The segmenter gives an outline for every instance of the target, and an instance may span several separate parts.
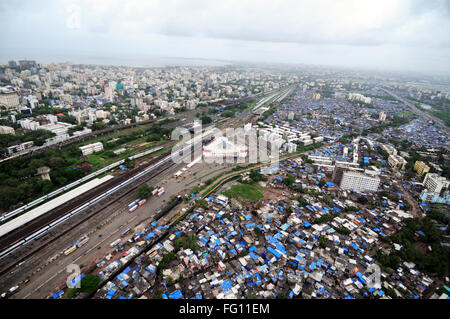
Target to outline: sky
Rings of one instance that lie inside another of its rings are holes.
[[[196,58],[231,61],[306,64],[398,71],[404,70],[432,74],[450,75],[450,0],[229,0],[42,0],[0,1],[0,62],[4,63],[12,59],[35,59],[43,63],[58,62],[149,65],[158,57]]]

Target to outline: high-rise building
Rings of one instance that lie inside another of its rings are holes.
[[[37,97],[33,95],[29,95],[26,97],[24,97],[24,100],[27,101],[28,105],[33,109],[37,108],[39,105],[39,103]]]
[[[362,102],[367,104],[371,104],[371,100],[372,101],[370,97],[365,97],[364,95],[357,93],[349,93],[348,96],[348,100],[354,100]]]
[[[380,179],[378,176],[365,174],[360,172],[354,171],[344,171],[341,179],[340,188],[346,190],[352,190],[358,192],[373,192],[377,191],[380,183]]]
[[[446,189],[449,187],[450,183],[446,178],[435,173],[427,173],[427,174],[424,179],[423,183],[424,187],[425,188],[430,192],[435,193],[439,193],[443,190],[441,189]]]
[[[32,60],[19,60],[19,63],[20,67],[27,68],[36,67],[36,61]]]

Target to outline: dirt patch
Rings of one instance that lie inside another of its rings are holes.
[[[265,187],[263,192],[265,201],[277,201],[283,199],[289,198],[290,192],[286,190],[282,189],[276,189],[269,187]]]

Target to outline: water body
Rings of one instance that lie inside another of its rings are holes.
[[[75,64],[113,65],[114,66],[147,67],[185,66],[218,66],[216,67],[231,65],[232,62],[220,60],[197,58],[169,57],[159,57],[155,56],[141,57],[113,57],[89,55],[74,55],[70,56],[60,55],[56,55],[50,56],[46,54],[34,54],[29,56],[22,54],[13,57],[10,55],[5,55],[0,53],[0,63],[5,64],[11,60],[35,60],[39,63],[47,64],[50,63],[60,63],[69,62]]]

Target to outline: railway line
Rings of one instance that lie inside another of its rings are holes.
[[[52,198],[74,187],[82,184],[87,181],[92,179],[124,163],[126,159],[122,159],[103,168],[80,179],[75,181],[70,184],[60,188],[25,205],[13,211],[6,213],[0,217],[0,222],[3,222],[16,216],[47,200]],[[160,150],[164,147],[156,147],[129,157],[130,160],[136,159],[140,157],[144,156]]]
[[[7,248],[0,253],[0,276],[6,272],[53,241],[59,238],[69,231],[98,213],[112,202],[118,200],[135,189],[141,184],[158,175],[175,165],[169,151],[152,160],[149,165],[142,166],[131,171],[116,178],[81,196],[58,207],[46,214],[28,223],[16,231],[6,235],[0,238],[0,247]],[[192,144],[185,147],[180,151],[184,154],[187,149],[191,148],[191,154],[195,145]],[[204,143],[202,139],[199,143]],[[209,137],[205,134],[204,138]],[[76,214],[77,218],[73,218]]]
[[[114,184],[104,185],[94,190],[79,198],[74,202],[70,202],[29,223],[15,232],[10,236],[1,238],[0,246],[5,248],[4,244],[8,245],[9,249],[14,248],[9,252],[3,250],[3,255],[0,261],[0,276],[7,271],[44,247],[45,246],[61,237],[68,232],[100,212],[113,201],[116,201],[133,191],[140,185],[145,182],[168,169],[175,164],[171,161],[166,161],[158,166],[158,170],[154,170],[137,178],[120,189],[115,191],[100,199],[95,203],[84,209],[85,205],[92,201],[93,196],[97,195],[102,192],[105,194],[115,188]],[[123,178],[111,180],[116,184],[120,182],[126,182],[126,176],[121,177]],[[63,215],[69,211],[75,211],[80,210],[74,214],[70,213]],[[58,224],[52,225],[59,219],[63,219]],[[33,238],[27,239],[32,236],[29,234],[34,234]],[[38,228],[38,232],[33,232]],[[77,214],[77,218],[73,217]]]
[[[151,161],[148,165],[142,166],[125,173],[74,199],[61,205],[56,208],[19,228],[15,231],[7,234],[0,238],[0,246],[2,250],[0,253],[0,275],[4,274],[52,242],[57,240],[73,229],[101,212],[107,206],[125,196],[134,190],[143,183],[162,173],[175,165],[168,152]],[[191,145],[185,146],[181,152],[185,155],[185,151],[189,148],[194,148],[197,141],[193,141]],[[233,100],[232,103],[240,103],[251,98]],[[199,143],[203,143],[209,137],[205,133]]]
[[[52,148],[56,147],[60,149],[69,145],[75,142],[79,142],[94,136],[102,135],[108,133],[116,131],[143,125],[154,123],[157,123],[161,120],[155,120],[147,120],[135,123],[116,125],[79,136],[73,137],[61,142],[56,143],[42,147],[24,152],[18,155],[12,156],[2,159],[0,159],[0,163],[7,161],[14,158],[27,158],[35,156],[45,152]],[[227,100],[210,104],[214,106],[221,105],[229,106],[245,102],[256,98],[263,93],[259,93],[247,97]],[[168,123],[167,127],[172,127],[174,124]]]
[[[130,178],[134,175],[144,170],[144,167],[139,167],[114,178],[99,186],[76,198],[57,207],[41,217],[34,220],[13,232],[10,233],[0,238],[0,247],[7,247],[13,245],[26,236],[30,234],[30,229],[33,230],[39,227],[43,227],[65,214],[67,212],[80,207],[84,204],[87,203],[98,194],[106,192],[122,182]],[[153,160],[148,164],[152,165],[170,153],[166,153]]]

